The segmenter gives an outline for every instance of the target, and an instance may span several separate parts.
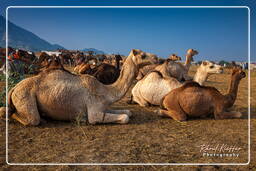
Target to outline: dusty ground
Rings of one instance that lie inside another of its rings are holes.
[[[215,162],[222,163],[248,163],[248,77],[240,82],[238,97],[233,108],[243,113],[243,118],[239,119],[215,120],[212,118],[190,120],[185,122],[180,123],[171,119],[158,117],[152,112],[158,107],[151,107],[143,108],[136,105],[129,105],[125,102],[129,99],[130,90],[122,100],[112,106],[114,108],[124,108],[129,109],[134,113],[128,125],[117,125],[113,124],[92,126],[85,123],[48,121],[48,122],[37,127],[25,127],[16,122],[9,122],[8,143],[9,149],[8,160],[11,163],[98,163],[102,162],[113,163],[209,163]],[[240,148],[239,153],[239,157],[203,157],[199,146],[204,144],[219,145],[226,144],[229,146],[234,145]],[[186,166],[183,170],[229,170],[230,168],[236,170],[256,170],[255,149],[256,151],[255,141],[256,135],[252,134],[251,154],[252,158],[250,165],[244,166]],[[82,170],[85,168],[95,170],[106,170],[111,169],[120,170],[119,166],[29,166],[29,170],[44,170],[48,169],[57,170]],[[222,93],[226,92],[230,78],[229,71],[226,69],[224,74],[212,76],[206,84],[218,88]],[[27,170],[26,166],[9,166],[5,164],[5,122],[0,121],[1,136],[0,161],[2,165],[2,169]],[[251,130],[253,133],[256,125],[256,71],[251,73],[251,88],[252,92],[251,105]],[[144,169],[161,170],[180,170],[181,166],[126,166],[122,168],[134,170]],[[192,68],[191,75],[195,73],[195,68]]]

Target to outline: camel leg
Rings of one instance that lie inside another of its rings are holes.
[[[130,110],[108,110],[106,111],[107,113],[120,114],[120,113],[127,114],[130,118],[132,115],[132,114]]]
[[[40,116],[37,107],[36,102],[36,98],[31,97],[27,99],[26,100],[26,101],[22,103],[21,102],[17,103],[14,103],[17,112],[13,114],[12,113],[12,118],[16,120],[22,124],[26,126],[28,125],[30,126],[34,126],[39,125],[40,121]],[[18,100],[17,98],[15,101]]]
[[[242,115],[241,112],[235,111],[231,111],[229,112],[224,112],[217,114],[215,114],[215,119],[224,119],[237,118],[241,118]]]
[[[133,96],[133,101],[134,101],[140,105],[140,106],[145,107],[149,106],[149,103],[145,100],[142,98],[137,96]]]
[[[185,121],[187,118],[186,114],[183,112],[179,112],[172,110],[167,110],[169,111],[161,109],[157,112],[159,112],[159,115],[164,116],[170,117],[177,121]]]
[[[88,113],[88,120],[90,124],[103,123],[115,123],[124,124],[128,123],[129,119],[129,116],[126,114],[117,114],[109,113],[99,112],[97,113]]]

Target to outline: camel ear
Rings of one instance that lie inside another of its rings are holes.
[[[205,61],[202,62],[203,65],[207,65],[209,63]]]

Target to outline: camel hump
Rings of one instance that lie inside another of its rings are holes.
[[[161,78],[163,78],[163,74],[159,71],[155,70],[154,70],[149,73],[153,73],[153,72],[158,74]]]
[[[202,87],[200,84],[194,81],[186,81],[182,87],[184,89],[191,87]]]

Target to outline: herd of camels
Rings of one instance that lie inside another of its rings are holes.
[[[218,74],[224,72],[222,67],[209,61],[203,61],[192,79],[188,74],[193,57],[199,53],[193,49],[189,49],[186,54],[186,60],[185,64],[177,63],[181,58],[173,53],[168,59],[156,64],[155,59],[148,56],[150,54],[137,49],[133,49],[120,67],[120,56],[116,56],[116,66],[108,66],[111,64],[103,64],[95,70],[92,66],[95,64],[82,64],[75,67],[74,71],[81,74],[74,74],[64,68],[58,58],[53,58],[53,60],[49,60],[46,68],[38,74],[23,80],[8,92],[8,112],[5,106],[0,109],[0,114],[3,118],[7,112],[9,118],[15,119],[23,125],[34,126],[39,125],[45,116],[55,120],[74,120],[79,117],[87,121],[91,124],[102,123],[115,123],[124,124],[128,123],[132,113],[130,110],[110,110],[110,105],[120,100],[125,95],[136,79],[137,81],[132,89],[130,103],[136,103],[143,107],[151,105],[156,105],[160,108],[154,111],[157,115],[168,117],[178,121],[184,121],[191,117],[205,117],[209,115],[214,115],[215,119],[239,118],[243,115],[240,112],[227,110],[234,104],[236,99],[240,80],[246,76],[245,72],[240,68],[236,67],[232,68],[231,78],[227,94],[223,95],[215,87],[204,86],[204,83],[211,74]],[[105,79],[110,79],[107,83]]]

